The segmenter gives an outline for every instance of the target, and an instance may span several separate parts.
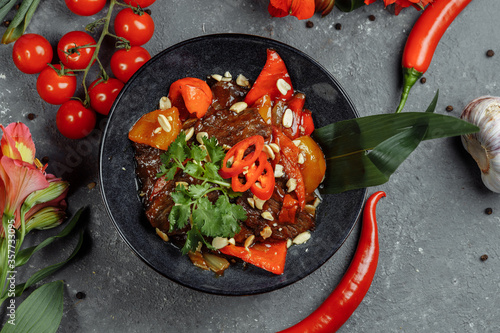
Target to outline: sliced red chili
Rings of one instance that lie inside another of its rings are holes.
[[[257,182],[251,185],[250,189],[253,194],[258,198],[262,200],[266,200],[270,199],[274,191],[275,183],[274,171],[270,163],[266,159],[263,170],[262,174],[258,176]]]
[[[292,83],[284,62],[277,52],[275,50],[267,49],[267,59],[265,65],[256,80],[251,89],[245,97],[245,101],[248,105],[252,105],[261,97],[267,94],[270,94],[272,101],[279,100],[287,101],[292,97],[293,91]],[[286,82],[286,84],[290,89],[283,90],[283,87],[278,89],[278,82],[280,79]]]
[[[286,194],[283,203],[282,208],[279,214],[279,222],[283,222],[282,223],[286,222],[295,223],[295,218],[297,210],[298,210],[299,202],[293,198],[290,194]]]
[[[241,259],[246,262],[266,270],[275,274],[283,274],[286,260],[287,248],[286,241],[266,244],[262,243],[255,244],[253,247],[248,248],[237,246],[230,244],[219,250],[221,252],[227,255],[230,255]]]
[[[291,124],[289,124],[289,127],[285,127],[283,121],[280,123],[284,126],[282,130],[290,139],[295,139],[301,135],[300,130],[302,115],[305,102],[305,95],[301,93],[296,93],[288,102],[286,108],[291,110],[293,115],[293,119]]]
[[[304,109],[302,113],[300,128],[301,130],[301,136],[307,136],[311,135],[314,130],[315,129],[311,111],[307,109]]]
[[[230,178],[238,175],[242,172],[245,167],[250,166],[257,160],[264,146],[264,137],[257,135],[248,138],[241,141],[235,145],[227,152],[225,157],[223,161],[222,167],[219,171],[220,176],[223,178]],[[245,156],[246,150],[255,145],[255,148],[253,152],[249,153]],[[233,159],[230,166],[228,166],[228,162],[232,157]]]
[[[295,192],[301,208],[302,210],[305,206],[305,186],[304,179],[299,167],[298,162],[298,155],[300,152],[298,147],[282,132],[277,128],[273,126],[273,133],[275,142],[279,145],[281,154],[280,162],[283,166],[284,170],[286,174],[289,179],[295,179],[296,185]]]
[[[243,174],[243,178],[246,180],[245,183],[240,182],[242,181],[239,174],[232,177],[232,184],[231,184],[233,191],[238,192],[244,192],[251,188],[255,183],[263,171],[267,162],[267,154],[261,151],[257,161],[250,166],[245,171],[244,167]],[[258,165],[255,164],[258,163]]]

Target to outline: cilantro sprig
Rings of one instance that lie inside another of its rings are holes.
[[[246,212],[241,206],[231,203],[230,199],[240,195],[232,191],[230,182],[222,178],[218,173],[225,155],[224,149],[218,144],[216,138],[203,138],[203,147],[195,144],[188,146],[184,132],[180,134],[161,157],[162,163],[160,172],[157,176],[172,180],[180,169],[194,178],[203,181],[199,184],[193,184],[186,186],[179,184],[171,195],[175,204],[169,215],[170,231],[177,229],[182,229],[190,225],[185,244],[181,250],[183,254],[196,250],[201,242],[209,248],[213,249],[212,245],[207,241],[206,237],[232,237],[240,231],[240,221],[246,220]],[[207,194],[218,190],[221,194],[214,204],[209,200]]]

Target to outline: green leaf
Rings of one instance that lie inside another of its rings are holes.
[[[335,6],[339,9],[344,12],[350,12],[360,7],[365,5],[364,0],[336,0],[335,2]]]
[[[65,260],[56,264],[46,267],[40,270],[35,273],[24,283],[16,285],[16,293],[15,291],[16,297],[21,296],[25,289],[31,286],[57,271],[73,258],[77,254],[80,249],[83,242],[83,231],[80,232],[78,243],[75,248],[68,258]]]
[[[208,179],[213,182],[214,181],[224,181],[224,179],[218,174],[219,169],[216,165],[210,162],[204,164],[204,177]]]
[[[14,18],[5,32],[2,38],[1,43],[6,44],[16,41],[23,34],[26,29],[40,2],[40,0],[23,0],[19,9]]]
[[[210,183],[207,183],[199,185],[196,184],[190,185],[188,189],[188,192],[191,197],[195,199],[199,199],[206,195],[210,188]]]
[[[203,137],[203,141],[209,155],[211,163],[215,164],[216,165],[220,168],[219,162],[220,164],[224,158],[226,154],[222,146],[218,145],[218,140],[214,137],[208,139],[205,137]]]
[[[63,281],[56,281],[45,284],[38,288],[28,297],[22,302],[16,310],[14,322],[7,321],[0,333],[52,333],[57,331],[61,321],[63,313],[64,287]]]
[[[189,222],[189,218],[191,211],[191,209],[189,205],[176,205],[174,206],[173,206],[169,214],[168,220],[170,225],[169,230],[171,232],[175,229],[181,229],[185,227]]]
[[[203,149],[198,145],[193,144],[191,147],[191,157],[194,161],[199,162],[203,161],[206,157],[208,153],[207,152],[207,151]]]
[[[54,236],[50,237],[46,239],[36,246],[34,246],[21,250],[16,256],[16,267],[22,266],[30,259],[32,255],[53,242],[54,241],[59,238],[62,238],[66,236],[73,230],[77,223],[82,212],[83,212],[84,208],[80,208],[75,214],[72,219],[68,222],[64,229],[58,234]]]
[[[194,177],[200,177],[203,173],[203,168],[200,164],[190,161],[186,163],[184,171],[188,174]]]
[[[191,251],[191,252],[195,252],[197,248],[199,243],[203,243],[207,244],[205,240],[201,234],[196,228],[191,228],[186,234],[186,241],[182,249],[181,248],[181,253],[184,255]]]
[[[328,125],[318,129],[314,133],[314,137],[323,149],[327,162],[327,169],[325,181],[321,193],[337,193],[353,189],[379,185],[387,182],[390,176],[418,145],[423,140],[454,136],[477,132],[479,128],[465,121],[454,117],[432,113],[437,102],[437,94],[426,112],[413,112],[393,114],[385,114],[352,119]]]
[[[228,199],[228,198],[224,196],[220,196],[217,201],[215,205],[220,215],[220,221],[215,221],[217,229],[214,233],[213,237],[232,237],[241,230],[240,226],[239,221],[243,221],[247,219],[246,213],[242,206],[235,204],[231,204]]]
[[[17,0],[1,0],[0,3],[0,21],[4,21],[3,20],[5,17],[14,6],[17,2]]]

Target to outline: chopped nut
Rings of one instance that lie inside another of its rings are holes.
[[[162,96],[159,102],[159,106],[160,110],[166,110],[172,107],[172,106],[171,102],[169,98],[165,96]]]
[[[222,148],[225,150],[227,150],[231,149],[231,146],[227,145],[228,144],[223,144]]]
[[[234,238],[230,238],[228,241],[229,244],[235,245],[236,243]]]
[[[92,182],[88,184],[87,187],[90,191],[92,189],[95,188],[96,184],[96,183],[97,182]]]
[[[250,86],[249,80],[243,75],[241,74],[239,74],[236,80],[236,82],[239,86],[246,87]]]
[[[158,117],[158,122],[163,130],[167,132],[170,132],[172,129],[172,127],[170,123],[166,117],[162,114],[161,113]]]
[[[246,103],[242,101],[234,104],[230,107],[230,110],[235,112],[238,113],[242,112],[244,110],[248,107],[247,103]]]
[[[261,213],[261,217],[265,219],[270,221],[274,221],[274,219],[271,213],[267,211],[263,211],[265,212]]]
[[[314,216],[316,211],[316,207],[315,207],[312,205],[305,205],[304,210],[307,213]]]
[[[263,208],[263,206],[266,201],[264,200],[259,199],[259,198],[254,195],[253,198],[255,204],[255,208],[260,209],[258,210],[262,210]]]
[[[228,245],[229,242],[227,238],[219,237],[215,237],[212,241],[212,246],[216,249],[220,249]]]
[[[227,70],[224,74],[224,77],[231,78],[232,78],[232,76],[230,72],[228,71]]]
[[[156,234],[161,237],[160,238],[166,242],[170,241],[169,240],[169,239],[168,235],[161,231],[160,229],[156,228]]]
[[[298,158],[298,162],[299,164],[303,164],[305,162],[305,158],[303,153],[299,153]]]
[[[283,116],[282,123],[285,128],[289,128],[292,126],[293,122],[293,113],[291,109],[287,108]]]
[[[247,201],[252,208],[255,208],[255,203],[254,199],[249,197],[248,199],[247,197]]]
[[[289,83],[285,81],[286,80],[279,78],[276,83],[278,89],[282,95],[286,95],[292,88]]]
[[[219,83],[222,79],[223,78],[222,75],[216,74],[212,74],[211,77],[217,81],[219,81]]]
[[[189,185],[188,183],[183,181],[178,181],[180,182],[175,182],[175,186],[177,187],[178,186],[182,186],[187,189]]]
[[[270,143],[269,145],[273,151],[273,152],[277,153],[280,152],[280,148],[278,144],[274,143]]]
[[[233,164],[234,160],[234,156],[232,156],[227,160],[227,164],[230,166]]]
[[[208,137],[208,133],[206,132],[198,132],[196,135],[196,140],[201,144],[205,143],[203,141],[203,137],[209,138]]]
[[[301,140],[295,139],[297,140],[294,140],[292,141],[296,147],[299,147],[301,143]]]
[[[162,128],[160,127],[162,126],[158,127],[153,131],[155,134],[159,134],[157,133],[161,132]]]
[[[291,192],[295,190],[297,186],[297,180],[293,178],[291,178],[287,181],[286,185],[288,189],[288,191],[286,192]]]
[[[274,160],[275,159],[275,155],[272,148],[268,145],[264,145],[263,150],[269,158]]]
[[[249,235],[251,236],[247,237],[244,243],[244,247],[246,248],[250,247],[253,243],[255,239],[255,236],[253,235]]]
[[[272,234],[272,230],[269,226],[265,226],[267,227],[264,227],[262,231],[260,232],[260,236],[261,235],[263,239],[265,239],[269,238]]]
[[[283,165],[279,164],[276,164],[275,167],[274,174],[275,178],[279,178],[284,176],[284,169]]]
[[[316,209],[317,208],[321,202],[321,201],[320,199],[316,197],[314,202],[313,205]]]
[[[185,131],[186,139],[186,141],[189,141],[193,136],[194,132],[194,128],[192,127],[191,127]]]
[[[294,238],[293,241],[294,244],[302,244],[308,241],[311,237],[311,235],[309,231],[304,231],[306,232],[301,233]]]
[[[290,248],[293,243],[291,239],[289,239],[291,238],[287,239],[287,245],[286,243],[288,249],[289,248]]]

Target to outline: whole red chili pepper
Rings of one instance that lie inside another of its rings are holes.
[[[331,333],[337,331],[349,318],[361,302],[369,289],[375,273],[378,261],[379,251],[377,222],[376,221],[376,206],[381,197],[385,197],[384,191],[378,191],[370,196],[365,205],[362,222],[362,228],[356,252],[350,265],[340,282],[335,289],[322,304],[313,313],[303,320],[295,325],[279,333]]]
[[[428,5],[416,22],[411,31],[406,43],[403,55],[402,63],[403,71],[403,89],[400,103],[395,113],[401,112],[409,95],[410,90],[415,83],[423,74],[427,70],[429,66],[436,48],[442,36],[451,23],[458,15],[472,0],[434,0],[436,1]]]

